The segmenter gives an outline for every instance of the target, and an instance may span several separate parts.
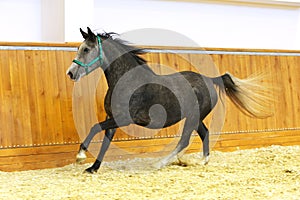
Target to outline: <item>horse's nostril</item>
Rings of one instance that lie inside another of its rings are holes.
[[[72,80],[73,78],[73,74],[70,70],[67,74]]]

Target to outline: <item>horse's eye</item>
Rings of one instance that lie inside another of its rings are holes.
[[[84,48],[84,52],[87,53],[89,52],[89,49],[88,48]]]

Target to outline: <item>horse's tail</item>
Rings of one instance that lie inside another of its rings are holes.
[[[259,76],[251,77],[244,79],[239,79],[235,77],[229,73],[225,73],[225,74],[219,77],[213,78],[213,82],[219,87],[221,92],[225,93],[238,108],[243,112],[251,117],[264,118],[271,116],[272,112],[270,110],[271,93],[268,88],[263,86],[260,82],[264,76]]]

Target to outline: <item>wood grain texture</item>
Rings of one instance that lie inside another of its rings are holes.
[[[74,122],[72,106],[72,99],[74,83],[69,80],[65,73],[76,53],[72,51],[22,50],[0,50],[0,110],[0,170],[9,171],[61,166],[73,162],[77,150],[82,137],[77,132]],[[245,78],[254,73],[265,73],[269,76],[260,83],[270,86],[274,101],[271,106],[274,111],[274,115],[266,119],[256,119],[247,117],[242,113],[227,99],[225,124],[221,135],[214,148],[218,150],[227,151],[264,146],[275,144],[282,145],[300,145],[300,90],[299,86],[300,74],[300,56],[215,54],[208,55],[183,53],[177,54],[167,52],[165,53],[148,53],[143,56],[155,72],[159,74],[167,74],[177,71],[191,70],[202,73],[208,76],[214,76],[228,72],[239,78]],[[121,157],[130,157],[149,150],[154,151],[169,143],[171,139],[181,128],[182,122],[171,127],[154,132],[136,126],[132,126],[118,130],[114,140],[115,144],[107,156],[107,160]],[[81,103],[77,108],[83,120],[80,124],[86,135],[92,123],[104,120],[106,116],[103,105],[107,85],[102,71],[98,69],[97,76],[92,78],[92,73],[86,83],[79,87]],[[0,45],[45,46],[58,46],[75,47],[79,44],[57,44],[51,45],[24,43],[2,43]],[[97,84],[95,99],[83,99],[88,93],[98,76],[102,76]],[[201,142],[197,137],[193,142],[188,152],[194,152],[201,149]],[[248,49],[207,49],[205,50],[252,52]],[[300,53],[296,51],[272,51],[252,50],[256,52]],[[103,133],[97,135],[94,141],[96,143],[102,140]],[[121,156],[115,148],[126,149]],[[189,48],[172,47],[174,49],[182,49],[186,50]],[[210,117],[204,122],[209,125]],[[137,137],[144,138],[137,141]],[[96,121],[92,116],[96,115]],[[162,50],[168,47],[161,47]]]

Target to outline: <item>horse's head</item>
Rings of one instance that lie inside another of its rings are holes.
[[[66,73],[73,81],[79,81],[81,77],[82,77],[88,74],[99,67],[101,67],[103,63],[104,56],[102,44],[102,40],[101,36],[97,35],[94,34],[90,29],[91,28],[86,28],[89,29],[87,33],[80,29],[80,31],[84,39],[84,42],[79,46],[76,58],[73,61]]]
[[[88,32],[87,33],[80,29],[80,31],[84,39],[83,43],[79,46],[76,58],[73,61],[66,73],[73,81],[79,81],[81,77],[85,76],[94,70],[100,67],[105,71],[112,65],[114,65],[113,69],[115,74],[118,73],[118,76],[114,76],[120,78],[122,74],[128,71],[132,68],[146,63],[146,61],[138,55],[145,53],[143,49],[128,45],[126,41],[118,38],[114,38],[111,36],[117,34],[113,32],[107,33],[95,34],[87,27]]]

